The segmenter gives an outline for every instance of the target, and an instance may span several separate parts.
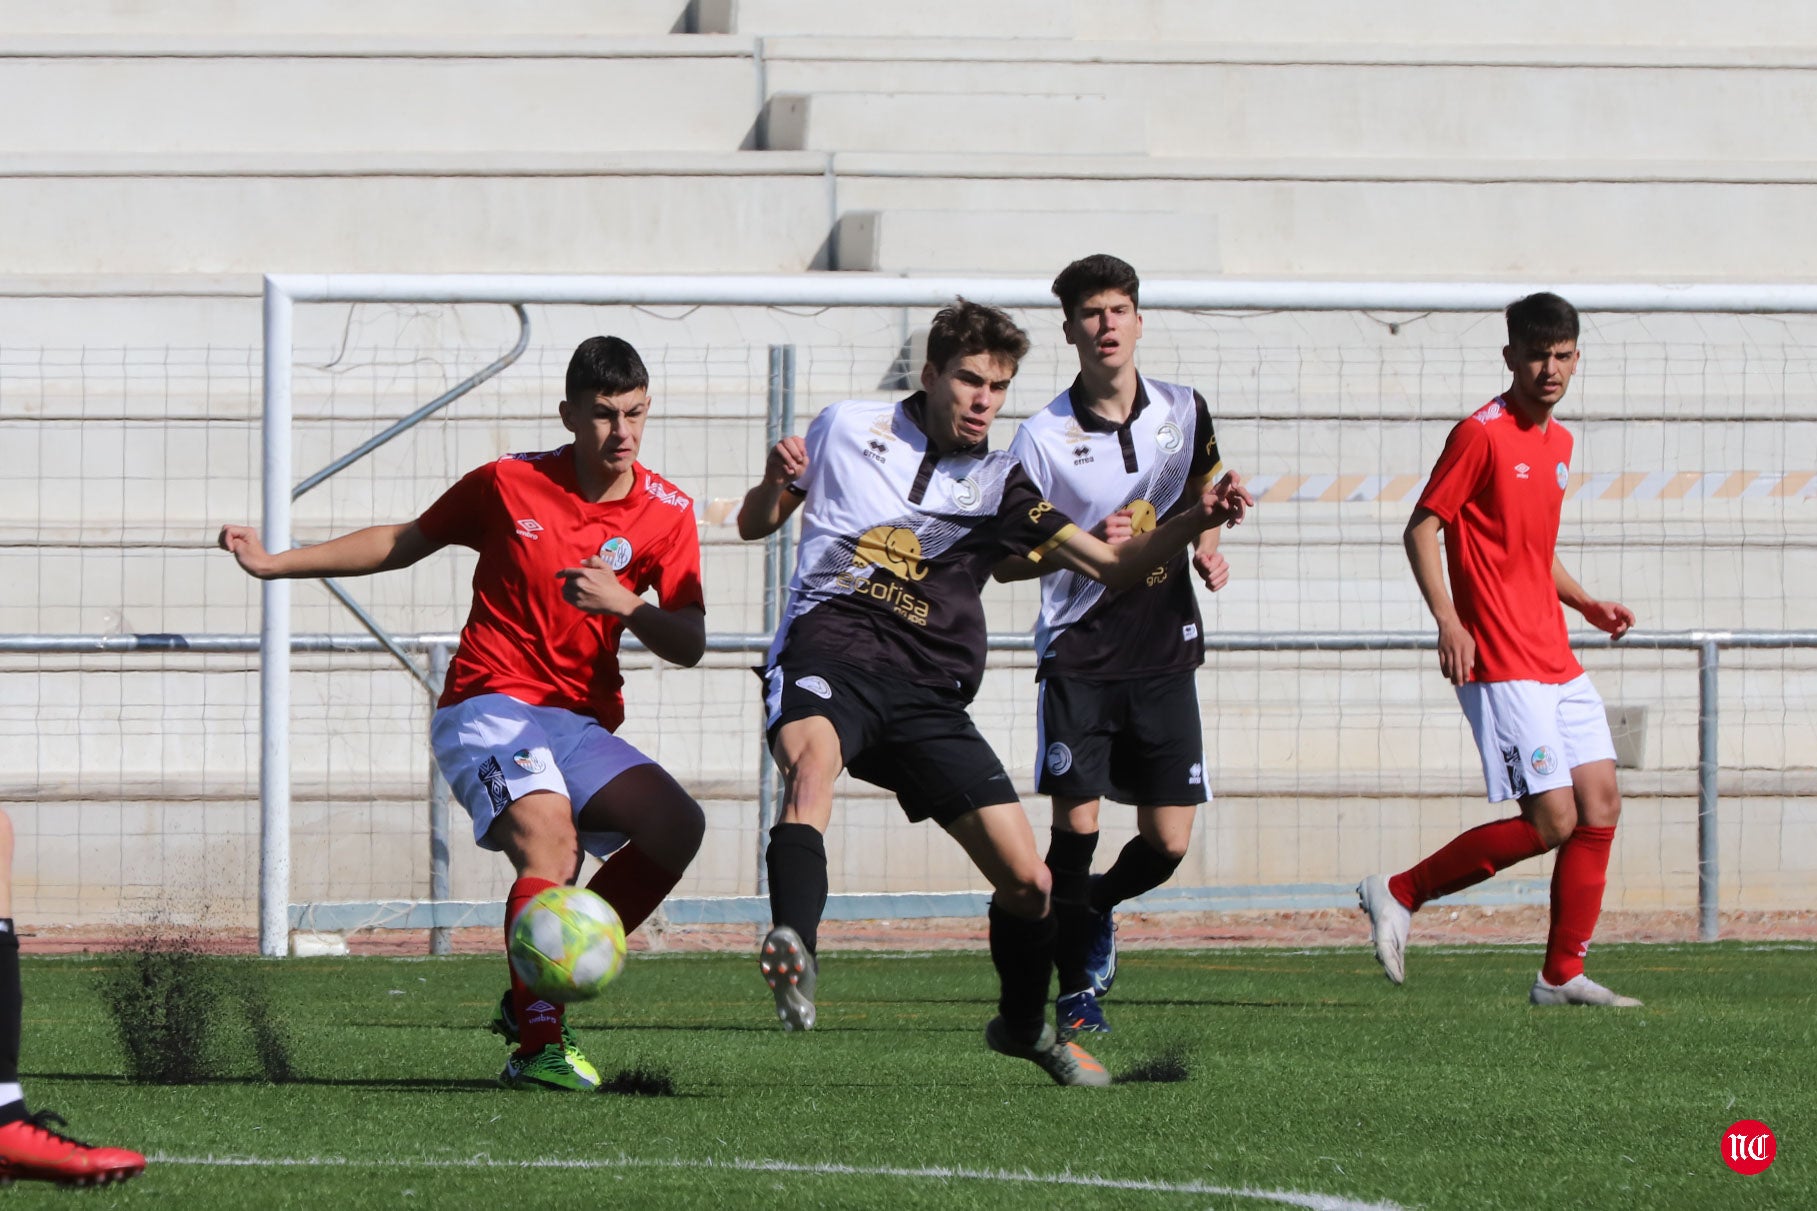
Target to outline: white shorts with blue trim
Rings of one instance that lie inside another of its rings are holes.
[[[576,817],[593,796],[625,771],[652,760],[589,717],[562,708],[533,706],[505,694],[486,694],[436,710],[431,721],[431,740],[435,758],[454,795],[472,817],[475,843],[488,850],[500,848],[487,835],[494,821],[517,799],[533,791],[552,791],[568,797]],[[581,833],[580,840],[585,851],[602,858],[626,843],[622,833]]]

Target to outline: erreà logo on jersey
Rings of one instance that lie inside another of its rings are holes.
[[[916,625],[926,626],[930,608],[929,601],[909,591],[903,581],[920,582],[927,574],[919,538],[913,531],[903,527],[883,525],[871,528],[856,541],[850,568],[836,578],[835,585],[842,590],[868,597],[890,608],[901,617]],[[873,569],[880,569],[891,574],[881,578],[870,574]]]

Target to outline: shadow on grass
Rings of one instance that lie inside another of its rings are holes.
[[[449,1094],[488,1092],[506,1096],[522,1096],[518,1091],[505,1089],[495,1079],[475,1078],[348,1078],[293,1076],[284,1084],[288,1087],[308,1086],[416,1093]],[[127,1086],[156,1087],[133,1081],[118,1073],[35,1072],[26,1074],[26,1079],[41,1081],[65,1081]],[[270,1085],[268,1081],[253,1076],[219,1076],[194,1081],[185,1087],[207,1086],[229,1087]],[[659,1096],[685,1098],[711,1098],[710,1094],[669,1091]],[[649,1095],[649,1090],[640,1089],[606,1090],[601,1092],[625,1096]]]

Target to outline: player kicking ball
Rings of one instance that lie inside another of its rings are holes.
[[[1218,551],[1220,529],[1202,533],[1190,558],[1183,546],[1162,553],[1139,585],[1114,593],[1087,575],[1063,570],[1042,577],[1037,641],[1039,791],[1053,797],[1052,834],[1047,856],[1058,923],[1056,1012],[1062,1033],[1109,1032],[1099,1001],[1116,977],[1114,907],[1167,882],[1187,853],[1197,808],[1208,797],[1195,670],[1205,661],[1200,615],[1190,573],[1195,572],[1213,592],[1228,582],[1229,567]],[[1069,264],[1052,283],[1063,310],[1063,332],[1079,358],[1074,384],[1020,426],[1010,448],[1040,492],[1071,517],[1105,518],[1103,536],[1116,543],[1192,506],[1223,470],[1208,405],[1193,388],[1145,378],[1134,365],[1142,330],[1138,275],[1125,261],[1101,253]],[[1091,875],[1101,797],[1135,805],[1138,831],[1101,876]],[[999,581],[1026,579],[1051,569],[1013,559],[995,570]]]
[[[145,1156],[126,1149],[88,1145],[60,1133],[56,1128],[68,1125],[60,1116],[48,1109],[29,1114],[19,1078],[23,1009],[18,939],[12,918],[11,880],[14,834],[10,817],[0,809],[0,1186],[19,1180],[49,1181],[68,1186],[103,1185],[126,1180],[145,1170]]]
[[[646,918],[676,884],[697,851],[705,827],[701,808],[663,769],[614,733],[624,716],[618,649],[627,628],[655,655],[678,666],[696,665],[705,647],[698,536],[691,499],[636,461],[651,406],[646,368],[632,346],[616,337],[593,337],[578,346],[568,367],[559,418],[574,440],[553,451],[505,456],[466,475],[414,522],[371,527],[309,547],[268,554],[250,526],[224,526],[219,543],[259,579],[348,576],[405,568],[452,543],[478,550],[472,607],[430,728],[435,757],[454,793],[472,817],[475,843],[507,854],[517,875],[507,897],[505,938],[522,908],[540,891],[576,881],[584,849],[605,860],[587,885],[615,908],[628,933]],[[597,1090],[601,1079],[564,1024],[564,1007],[535,996],[514,973],[491,1026],[516,1046],[499,1079],[509,1087],[574,1091]]]
[[[744,539],[767,536],[800,508],[804,522],[787,608],[768,656],[765,678],[766,737],[785,781],[785,801],[766,854],[773,923],[758,960],[785,1030],[810,1030],[816,1021],[817,933],[829,889],[823,836],[831,818],[834,781],[842,770],[893,792],[910,820],[934,819],[958,842],[994,889],[988,913],[990,952],[1000,983],[999,1012],[984,1031],[990,1049],[1035,1063],[1062,1085],[1103,1086],[1111,1080],[1103,1066],[1046,1021],[1056,934],[1048,872],[1010,778],[966,712],[981,679],[987,645],[981,591],[993,568],[1010,555],[1055,564],[1122,588],[1138,583],[1164,557],[1208,528],[1240,520],[1252,499],[1231,475],[1154,530],[1114,547],[1080,530],[1037,490],[1011,453],[989,450],[986,439],[1029,341],[1004,312],[962,300],[934,317],[919,392],[896,403],[849,400],[826,407],[802,437],[787,436],[769,451],[762,480],[745,495],[737,523]]]
[[[1359,903],[1370,919],[1375,954],[1391,983],[1405,981],[1405,951],[1412,914],[1429,901],[1471,887],[1506,867],[1556,848],[1545,960],[1529,995],[1533,1005],[1639,1006],[1586,976],[1584,958],[1599,915],[1620,804],[1613,746],[1602,701],[1569,647],[1561,602],[1619,640],[1635,620],[1625,605],[1593,599],[1562,566],[1554,552],[1574,441],[1553,414],[1579,364],[1577,311],[1556,294],[1538,293],[1514,302],[1506,311],[1508,342],[1502,356],[1513,378],[1506,392],[1454,427],[1404,533],[1414,577],[1438,626],[1439,667],[1455,689],[1478,745],[1490,802],[1517,801],[1520,814],[1470,829],[1409,869],[1391,877],[1371,876],[1358,885]],[[1450,588],[1447,592],[1437,536],[1443,530]]]

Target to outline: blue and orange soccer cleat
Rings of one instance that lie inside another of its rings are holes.
[[[1082,1033],[1096,1033],[1109,1034],[1111,1030],[1093,992],[1088,989],[1078,992],[1061,996],[1056,1002],[1056,1014],[1059,1038],[1064,1041]]]
[[[1091,981],[1091,990],[1096,997],[1104,997],[1110,990],[1117,975],[1117,958],[1116,925],[1113,911],[1096,914],[1093,924],[1093,934],[1084,970]],[[1092,877],[1095,885],[1102,875]]]
[[[52,1128],[68,1125],[60,1116],[51,1111],[41,1111],[26,1118],[0,1125],[0,1185],[19,1180],[51,1181],[63,1186],[92,1186],[124,1181],[143,1172],[146,1162],[144,1155],[126,1149],[92,1146],[71,1138]]]

